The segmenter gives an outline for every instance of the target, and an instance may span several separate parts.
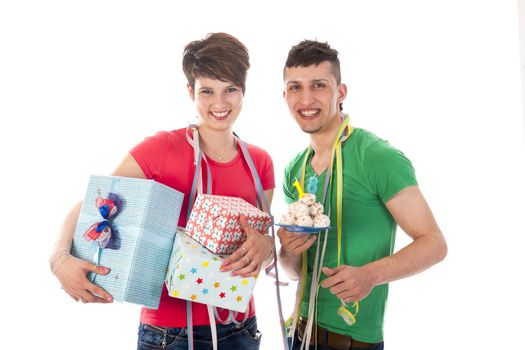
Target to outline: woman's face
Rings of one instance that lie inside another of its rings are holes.
[[[207,127],[216,130],[231,130],[234,123],[240,113],[242,107],[243,95],[241,88],[233,83],[203,77],[195,80],[195,86],[194,91],[189,85],[188,87],[190,94],[196,105],[201,127]]]

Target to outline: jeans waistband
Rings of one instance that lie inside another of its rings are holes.
[[[141,323],[141,327],[148,330],[161,334],[174,335],[187,335],[187,327],[164,327]],[[233,323],[225,324],[218,324],[216,325],[218,333],[231,331],[237,329],[241,329],[249,326],[256,321],[256,317],[251,317],[245,321],[238,324]],[[210,325],[202,325],[200,326],[193,326],[193,333],[210,333]]]

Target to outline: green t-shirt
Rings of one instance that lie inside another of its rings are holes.
[[[342,146],[343,170],[343,199],[341,265],[361,266],[389,255],[393,253],[397,224],[385,206],[386,202],[402,189],[417,184],[415,173],[410,161],[399,151],[370,132],[356,127],[350,137]],[[357,322],[349,327],[336,312],[342,303],[329,290],[319,287],[316,322],[321,326],[337,333],[349,335],[361,341],[376,343],[383,340],[383,325],[388,289],[388,284],[375,287],[368,296],[359,303],[359,311],[356,317]],[[327,245],[323,266],[333,268],[337,266],[336,189],[337,176],[334,165],[333,178],[327,201],[331,203],[330,221],[332,229],[328,232]],[[295,178],[299,179],[306,150],[297,155],[286,167],[283,187],[286,201],[290,203],[298,199],[297,192],[293,184]],[[319,235],[315,243],[308,251],[308,278],[300,312],[303,317],[307,317],[311,278],[317,244],[324,240],[324,233]],[[310,164],[312,152],[306,166],[305,177],[305,186],[309,177],[316,176],[318,181],[316,196],[321,202],[326,172],[316,175]],[[328,277],[322,273],[321,281]],[[325,204],[325,214],[330,206]]]

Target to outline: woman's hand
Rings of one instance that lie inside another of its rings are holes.
[[[109,267],[98,266],[93,263],[83,260],[82,260],[70,255],[65,257],[63,261],[59,265],[54,272],[61,284],[63,289],[76,301],[81,301],[84,303],[111,303],[113,300],[112,296],[103,289],[90,281],[87,277],[87,272],[93,272],[97,274],[104,275],[108,274],[110,271]]]
[[[236,276],[240,275],[243,277],[253,277],[258,275],[262,266],[263,262],[269,258],[273,252],[273,246],[264,234],[261,233],[252,228],[248,223],[245,217],[241,215],[239,219],[240,224],[247,236],[247,240],[243,243],[241,247],[224,260],[221,271],[233,271],[232,275]]]

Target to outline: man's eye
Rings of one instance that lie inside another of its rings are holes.
[[[316,83],[312,86],[314,86],[314,88],[324,88],[325,86],[325,84],[323,83]]]
[[[288,89],[290,90],[288,91],[295,91],[299,90],[300,87],[297,85],[290,85]]]
[[[206,94],[208,95],[213,93],[212,90],[206,89],[202,89],[204,90],[200,90],[201,95],[202,94]]]

